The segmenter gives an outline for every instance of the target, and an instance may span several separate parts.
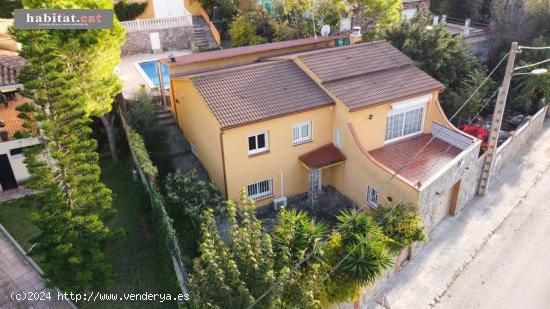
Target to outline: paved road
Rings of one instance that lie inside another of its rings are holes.
[[[512,308],[523,308],[538,309],[549,308],[550,304],[550,176],[548,171],[534,187],[523,202],[514,209],[510,215],[495,232],[484,247],[456,279],[440,300],[435,308],[497,308],[501,309]]]

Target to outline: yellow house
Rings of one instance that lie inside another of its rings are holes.
[[[285,204],[288,198],[306,193],[312,207],[323,201],[323,187],[331,186],[360,206],[375,208],[389,201],[415,203],[424,211],[425,223],[430,230],[448,214],[453,214],[467,203],[475,190],[469,183],[469,167],[478,155],[480,143],[454,128],[446,118],[439,104],[438,95],[444,89],[443,85],[415,67],[411,60],[385,41],[322,49],[264,58],[257,62],[184,74],[175,72],[171,79],[171,107],[179,127],[192,146],[192,151],[207,170],[212,181],[227,198],[235,200],[243,187],[258,206]]]

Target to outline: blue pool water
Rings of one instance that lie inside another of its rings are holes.
[[[159,80],[157,70],[157,61],[147,61],[145,62],[140,62],[139,65],[154,85],[158,88],[159,86]],[[164,86],[165,89],[169,89],[170,84],[169,75],[169,70],[167,65],[165,64],[161,64],[161,69],[163,78]]]

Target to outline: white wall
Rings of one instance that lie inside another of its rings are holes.
[[[15,177],[18,184],[22,184],[29,178],[29,174],[27,168],[23,162],[24,158],[23,154],[20,154],[12,156],[10,153],[10,150],[35,145],[40,143],[39,139],[35,137],[31,138],[21,139],[5,142],[0,143],[0,154],[7,154],[9,160]]]

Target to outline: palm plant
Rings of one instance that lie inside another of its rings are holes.
[[[362,211],[352,210],[342,212],[337,217],[337,228],[333,234],[327,246],[327,261],[333,271],[330,282],[325,285],[325,292],[327,305],[356,298],[362,288],[372,283],[381,276],[385,270],[392,266],[393,262],[388,245],[392,240],[384,235],[380,227],[376,224],[371,216]]]

